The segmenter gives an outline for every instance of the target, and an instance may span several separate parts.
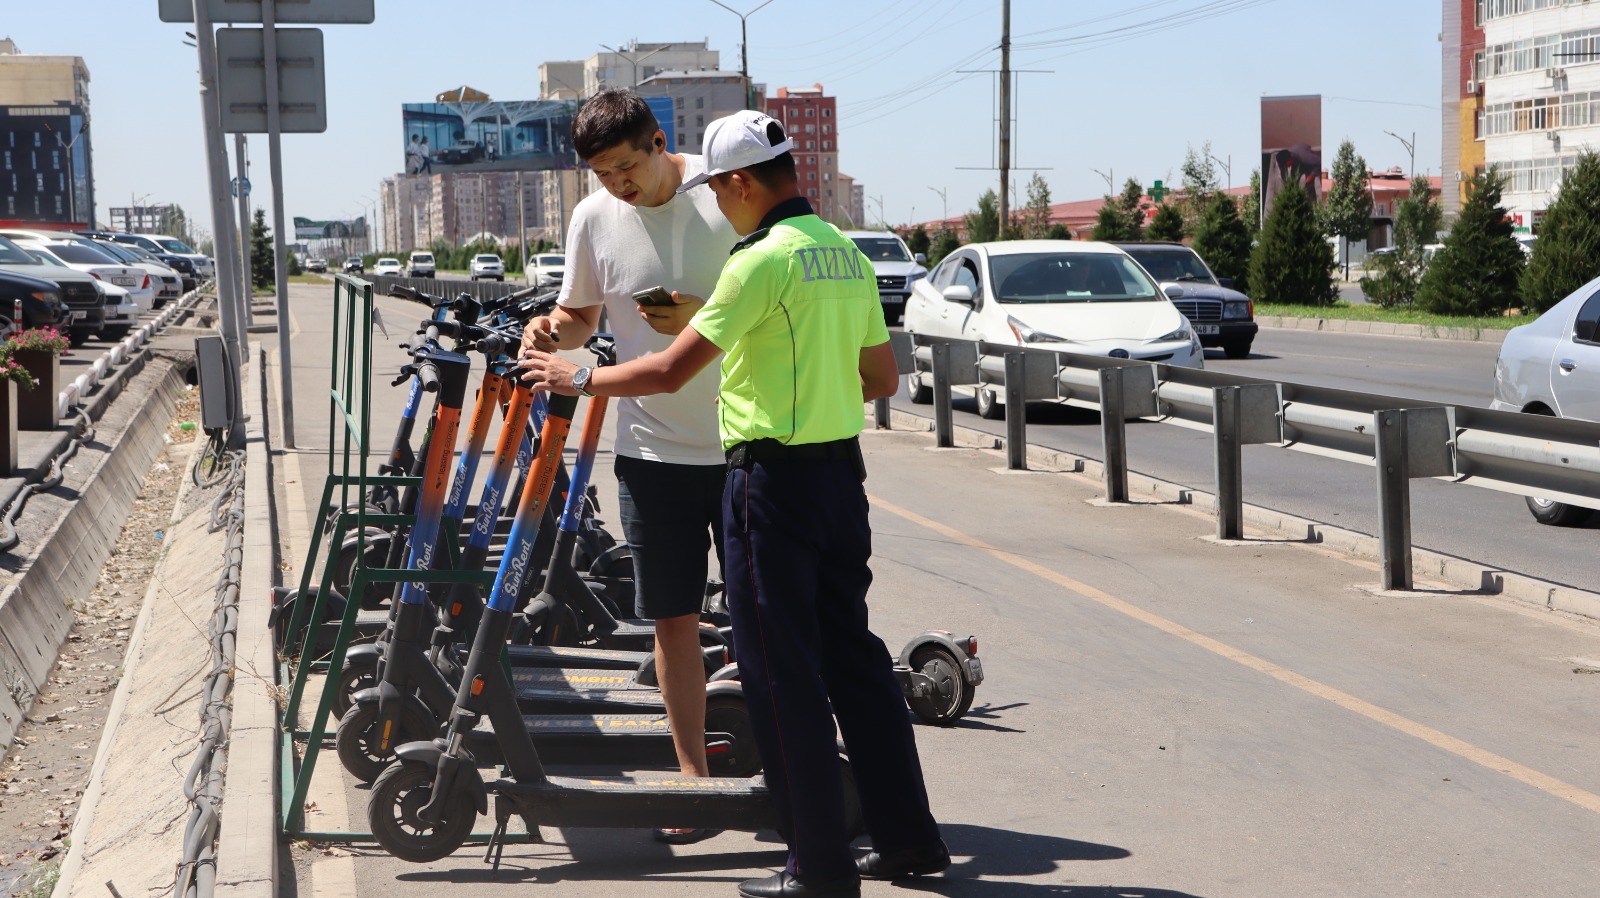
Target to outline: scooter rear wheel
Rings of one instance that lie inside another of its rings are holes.
[[[368,822],[375,839],[386,850],[399,859],[415,863],[427,863],[446,857],[461,847],[470,834],[477,815],[471,796],[462,791],[449,796],[442,806],[442,819],[436,823],[425,822],[417,815],[431,798],[435,770],[430,766],[410,760],[390,764],[372,784],[368,808]]]
[[[382,775],[395,757],[394,748],[399,745],[433,738],[438,728],[434,721],[421,719],[409,706],[401,711],[398,720],[398,731],[391,740],[389,750],[379,750],[378,707],[376,702],[368,701],[354,706],[340,718],[335,737],[335,747],[341,763],[348,772],[362,782],[372,782]]]
[[[355,692],[378,685],[376,672],[372,666],[364,664],[351,664],[347,658],[345,665],[340,674],[337,688],[333,698],[333,711],[335,716],[342,719],[354,704]]]
[[[969,685],[962,674],[960,663],[953,653],[941,646],[929,644],[916,649],[912,654],[909,663],[910,668],[927,676],[934,682],[934,694],[926,697],[908,697],[908,703],[912,711],[926,723],[941,726],[950,726],[969,710],[975,695],[975,688]]]
[[[732,751],[707,756],[709,772],[714,776],[749,777],[760,771],[762,766],[746,706],[741,696],[723,694],[706,696],[705,732],[710,733],[726,733],[732,737]]]

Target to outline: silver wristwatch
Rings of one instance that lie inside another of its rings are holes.
[[[592,398],[593,394],[588,391],[588,384],[594,369],[589,366],[584,366],[579,368],[573,373],[572,380],[572,384],[579,394],[583,396]]]

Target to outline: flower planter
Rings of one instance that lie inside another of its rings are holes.
[[[11,379],[0,380],[0,476],[10,476],[15,470],[18,464],[18,429],[17,425],[18,385]]]
[[[21,390],[13,404],[16,408],[16,426],[22,430],[37,431],[54,430],[58,423],[57,412],[57,399],[61,387],[60,354],[46,350],[19,350],[12,351],[12,357],[33,377],[35,384],[32,390]]]

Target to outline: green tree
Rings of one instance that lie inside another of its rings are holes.
[[[1137,239],[1137,235],[1128,212],[1117,198],[1106,196],[1097,214],[1097,220],[1089,239],[1097,241],[1124,241]]]
[[[298,255],[291,249],[285,248],[286,262],[286,274],[291,277],[301,275],[303,271]]]
[[[1120,196],[1120,204],[1127,218],[1127,236],[1123,239],[1132,240],[1139,240],[1144,226],[1145,216],[1139,205],[1145,192],[1140,182],[1134,178],[1129,178],[1125,183],[1123,190]]]
[[[1356,153],[1353,142],[1346,140],[1340,144],[1332,171],[1332,184],[1322,208],[1323,228],[1327,234],[1341,239],[1345,264],[1345,280],[1349,278],[1350,241],[1366,239],[1371,229],[1372,196],[1369,187],[1370,173],[1365,159]]]
[[[272,235],[266,223],[264,209],[257,208],[250,229],[250,255],[251,281],[255,287],[270,287],[275,283],[274,254]]]
[[[1472,177],[1468,185],[1468,195],[1450,233],[1423,273],[1415,303],[1428,312],[1450,315],[1495,315],[1517,304],[1519,281],[1525,267],[1525,254],[1515,239],[1508,212],[1501,204],[1506,181],[1495,168]]]
[[[980,196],[976,210],[964,216],[969,242],[992,242],[1000,238],[1000,225],[998,207],[998,198],[994,190],[990,189]]]
[[[1251,250],[1250,232],[1239,216],[1233,199],[1224,193],[1213,194],[1195,228],[1192,248],[1208,265],[1218,277],[1232,279],[1234,289],[1249,293],[1249,266]]]
[[[1367,264],[1368,274],[1360,280],[1361,290],[1374,304],[1387,308],[1410,305],[1416,297],[1425,263],[1425,247],[1433,242],[1442,223],[1442,211],[1434,199],[1427,177],[1417,177],[1412,180],[1409,195],[1398,203],[1395,218],[1393,252],[1369,257]]]
[[[1587,151],[1580,154],[1574,167],[1565,172],[1557,195],[1541,221],[1531,257],[1521,283],[1524,305],[1530,311],[1543,312],[1600,273],[1600,155]]]
[[[1051,195],[1048,184],[1039,173],[1035,172],[1030,179],[1026,191],[1026,204],[1020,216],[1019,229],[1024,239],[1041,239],[1046,237],[1050,229]]]
[[[1183,215],[1174,204],[1161,203],[1158,207],[1145,233],[1146,239],[1158,241],[1181,242],[1185,234],[1185,224]]]
[[[946,256],[960,247],[961,243],[956,233],[950,229],[941,228],[933,237],[931,243],[931,250],[928,256],[930,266],[935,265]]]
[[[929,255],[931,247],[931,241],[928,233],[923,225],[919,224],[910,231],[906,238],[907,246],[913,254],[921,253],[925,256]]]
[[[1286,184],[1276,198],[1251,259],[1248,278],[1254,297],[1258,302],[1320,306],[1332,305],[1337,297],[1337,289],[1333,276],[1336,263],[1333,251],[1317,224],[1315,211],[1305,191],[1296,184]]]
[[[1249,189],[1244,198],[1243,204],[1239,211],[1239,217],[1245,225],[1250,236],[1254,239],[1261,229],[1261,170],[1257,168],[1252,170],[1249,183]]]
[[[1064,224],[1059,222],[1051,225],[1046,235],[1046,239],[1057,240],[1073,240],[1073,235],[1070,229]]]
[[[1209,208],[1211,197],[1219,191],[1221,185],[1218,179],[1216,165],[1212,160],[1211,143],[1208,139],[1198,151],[1190,144],[1186,149],[1185,158],[1180,170],[1183,195],[1178,204],[1184,220],[1184,228],[1187,233],[1194,233],[1199,221]]]

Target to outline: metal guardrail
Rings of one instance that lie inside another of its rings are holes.
[[[456,278],[419,278],[361,275],[360,278],[373,284],[373,291],[375,296],[387,296],[393,285],[397,284],[430,294],[451,298],[467,293],[480,300],[493,299],[523,289],[525,285],[515,281],[472,280]]]
[[[936,445],[953,446],[951,386],[1003,389],[1008,467],[1026,468],[1025,402],[1058,401],[1101,411],[1106,500],[1127,502],[1126,420],[1145,418],[1170,421],[1212,433],[1215,459],[1217,536],[1239,540],[1243,529],[1242,446],[1262,443],[1376,466],[1383,588],[1412,589],[1409,479],[1425,477],[1600,508],[1600,424],[1423,401],[1149,363],[921,335],[892,334],[900,373],[931,372]],[[887,400],[879,400],[878,426],[887,426]]]

